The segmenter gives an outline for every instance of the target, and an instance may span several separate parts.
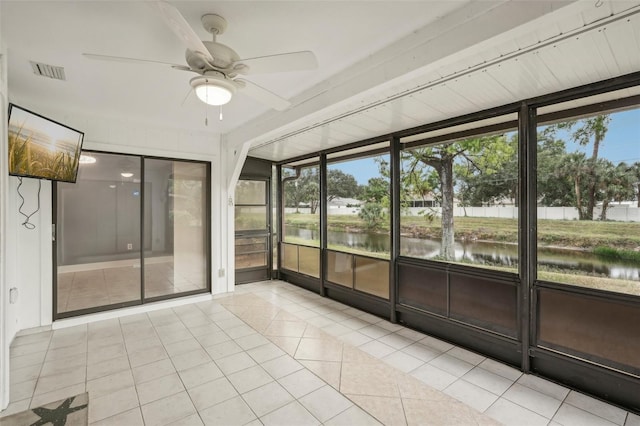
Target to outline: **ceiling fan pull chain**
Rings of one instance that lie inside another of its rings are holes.
[[[223,119],[222,104],[220,107],[219,116],[219,120],[222,121]]]
[[[205,105],[205,126],[208,126],[208,109]]]

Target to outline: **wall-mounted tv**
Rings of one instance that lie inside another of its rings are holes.
[[[28,177],[75,183],[76,180],[84,133],[76,130],[13,104],[9,104],[8,142],[9,174],[15,176]]]

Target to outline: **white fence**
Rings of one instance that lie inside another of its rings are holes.
[[[463,217],[492,217],[516,219],[518,216],[518,208],[510,206],[502,207],[458,207],[454,208],[454,216]],[[611,221],[640,222],[640,208],[634,206],[613,204],[608,207],[607,212],[606,219]],[[539,219],[560,220],[578,220],[579,217],[577,209],[572,207],[537,207],[537,214]],[[358,215],[360,208],[337,206],[332,206],[328,208],[328,215]],[[429,212],[439,215],[441,208],[436,207],[432,208],[423,208],[413,207],[403,210],[403,215],[416,216]],[[594,219],[599,220],[601,212],[601,207],[596,207],[594,211]],[[311,213],[310,208],[298,208],[299,213],[307,214]],[[288,214],[296,212],[296,208],[285,208],[285,213]]]

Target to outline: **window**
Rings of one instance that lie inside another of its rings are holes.
[[[327,170],[327,203],[328,245],[330,249],[388,259],[390,255],[390,228],[389,223],[390,195],[389,154],[385,154],[329,163]]]
[[[640,207],[639,202],[640,178],[640,107],[623,111],[603,111],[546,122],[543,114],[537,130],[537,253],[538,279],[616,292],[640,295]]]
[[[513,272],[518,270],[518,137],[513,121],[515,115],[503,116],[502,130],[485,132],[480,128],[477,135],[447,138],[439,135],[438,140],[447,139],[443,142],[424,144],[414,141],[406,145],[401,154],[401,255],[411,257],[466,264]],[[425,143],[433,135],[426,134]]]

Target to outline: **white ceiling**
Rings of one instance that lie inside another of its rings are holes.
[[[224,120],[219,122],[217,108],[206,107],[191,94],[182,106],[192,74],[160,65],[94,61],[82,57],[84,52],[184,63],[184,48],[153,8],[139,1],[0,1],[0,37],[8,49],[9,99],[29,109],[60,107],[102,115],[224,135],[231,146],[251,142],[250,156],[280,160],[499,105],[640,70],[640,1],[572,0],[461,1],[447,0],[381,1],[172,1],[203,40],[211,38],[200,25],[200,15],[218,12],[229,21],[228,30],[217,40],[232,47],[244,58],[291,51],[312,50],[320,63],[317,70],[247,77],[251,80],[292,101],[293,106],[285,112],[272,111],[240,93],[224,109]],[[29,59],[64,67],[68,81],[62,82],[33,75]]]
[[[96,61],[82,57],[83,52],[146,59],[183,64],[185,48],[161,18],[156,9],[141,1],[10,1],[2,0],[0,4],[2,38],[8,48],[10,94],[29,104],[63,104],[68,108],[192,129],[226,133],[267,111],[265,107],[241,93],[223,108],[224,121],[218,121],[218,108],[206,107],[192,93],[181,107],[181,103],[190,90],[189,81],[196,74],[175,70],[162,65]],[[221,14],[228,22],[228,29],[217,40],[231,47],[242,57],[247,58],[293,51],[312,50],[320,63],[318,70],[251,76],[246,78],[287,99],[322,81],[394,41],[464,5],[466,1],[376,1],[372,2],[312,1],[172,1],[203,41],[212,39],[200,24],[200,16],[209,13]],[[35,76],[29,64],[31,60],[64,67],[68,81],[62,82]],[[209,126],[204,125],[205,114],[209,116]]]

